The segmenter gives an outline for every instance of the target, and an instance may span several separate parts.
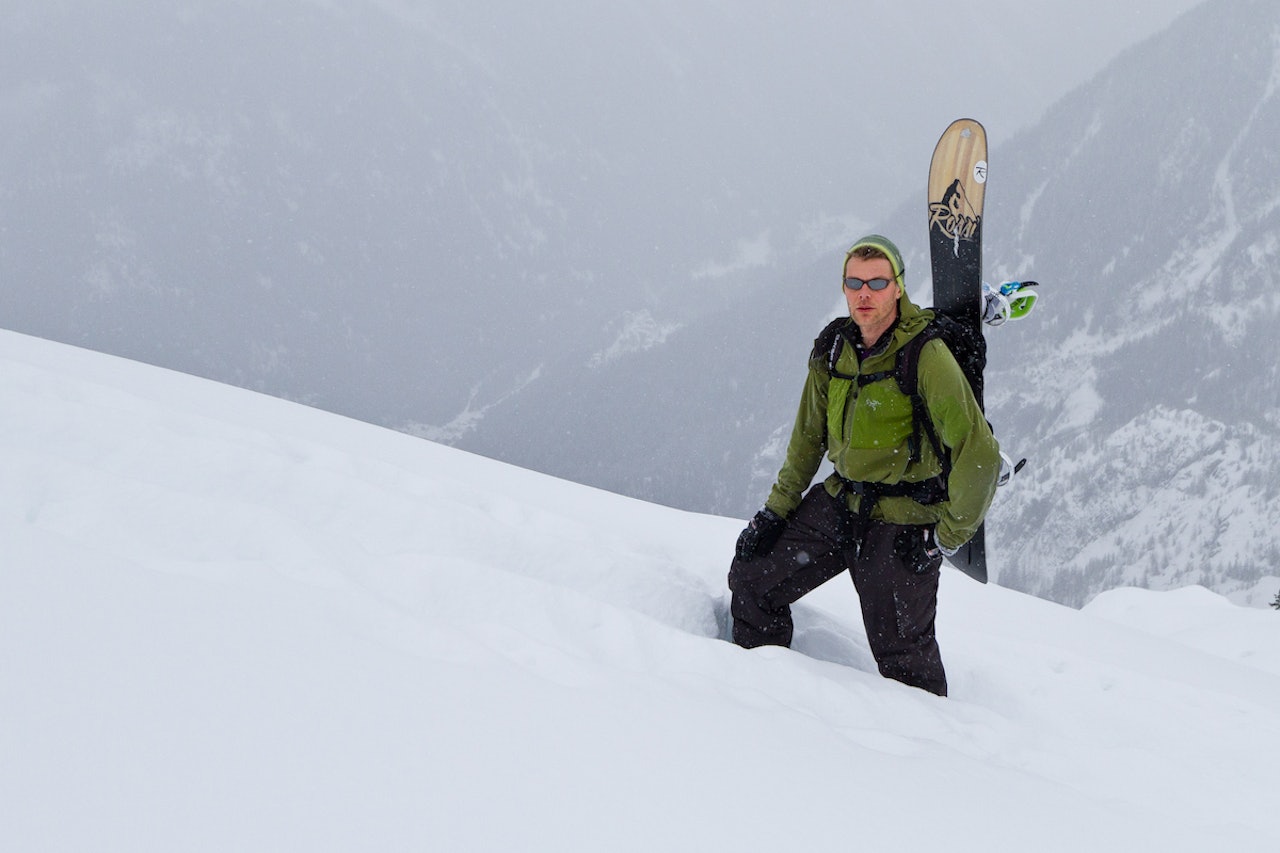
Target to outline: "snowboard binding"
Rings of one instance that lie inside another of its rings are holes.
[[[1036,303],[1037,295],[1035,291],[1030,289],[1039,286],[1037,281],[1007,281],[994,288],[986,282],[982,283],[983,305],[982,319],[984,323],[993,327],[1001,325],[1010,320],[1020,319],[1028,315]]]
[[[997,488],[1002,487],[1008,484],[1016,474],[1020,473],[1027,463],[1028,459],[1024,458],[1015,463],[1010,456],[1003,451],[1000,451],[1001,463],[1001,468],[997,480]]]

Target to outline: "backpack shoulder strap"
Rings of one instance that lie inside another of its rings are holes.
[[[905,395],[912,398],[918,395],[918,366],[921,352],[929,341],[942,336],[940,327],[936,319],[930,321],[924,329],[908,341],[898,352],[894,372],[900,388]]]
[[[845,333],[852,320],[848,317],[838,317],[827,325],[815,340],[813,349],[810,355],[810,361],[819,360],[824,364],[829,375],[835,378],[850,379],[856,378],[837,371],[836,365],[843,350],[843,346],[846,340]]]
[[[983,377],[986,361],[986,341],[979,327],[971,323],[959,320],[941,311],[935,313],[935,322],[938,326],[940,336],[965,376],[980,407],[983,407]]]
[[[920,355],[925,345],[933,339],[942,337],[942,330],[937,320],[933,318],[922,331],[907,342],[898,352],[894,373],[901,391],[912,403],[912,434],[908,441],[909,459],[913,464],[921,459],[922,435],[929,441],[931,448],[942,465],[944,483],[950,471],[950,456],[942,446],[929,413],[927,403],[919,392],[918,381],[918,370]]]

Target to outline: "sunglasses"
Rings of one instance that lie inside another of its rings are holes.
[[[855,291],[859,290],[865,285],[873,291],[881,291],[887,287],[896,280],[897,276],[891,278],[878,278],[867,280],[860,279],[855,277],[846,277],[844,280],[844,287],[850,290]]]

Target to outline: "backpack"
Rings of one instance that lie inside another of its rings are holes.
[[[816,339],[811,358],[824,359],[828,375],[856,383],[860,387],[892,377],[912,405],[912,433],[908,440],[909,461],[913,464],[921,459],[922,438],[927,440],[943,468],[940,476],[920,483],[871,484],[848,480],[840,475],[846,489],[869,499],[860,501],[866,513],[880,496],[900,495],[909,497],[925,505],[946,500],[950,467],[950,455],[937,436],[924,399],[918,389],[918,361],[924,345],[933,339],[941,339],[956,360],[982,408],[983,372],[986,362],[986,341],[978,329],[934,309],[932,318],[923,330],[907,342],[897,353],[893,370],[870,374],[847,375],[837,370],[836,365],[846,343],[855,344],[848,332],[856,328],[849,317],[841,317],[828,324]]]

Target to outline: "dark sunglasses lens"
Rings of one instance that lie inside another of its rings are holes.
[[[864,284],[874,291],[879,291],[884,289],[891,283],[891,279],[878,278],[869,280],[864,280],[856,278],[845,278],[845,285],[848,289],[856,291],[860,289]]]

